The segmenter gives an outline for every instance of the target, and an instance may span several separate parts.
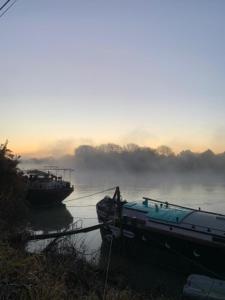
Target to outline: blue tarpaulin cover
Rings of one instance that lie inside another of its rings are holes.
[[[191,209],[179,208],[175,207],[171,205],[162,204],[162,205],[154,203],[148,201],[144,201],[142,204],[134,202],[128,203],[125,204],[124,207],[133,210],[144,213],[151,219],[153,219],[166,222],[178,223],[182,222],[183,219],[193,211]]]

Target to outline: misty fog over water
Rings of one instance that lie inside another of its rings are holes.
[[[49,210],[34,216],[35,223],[34,229],[40,231],[46,231],[61,230],[66,227],[71,223],[80,219],[83,227],[98,223],[95,204],[106,195],[113,196],[113,190],[88,197],[80,199],[76,198],[90,195],[118,186],[120,187],[122,198],[128,201],[141,201],[144,196],[160,200],[195,208],[217,212],[225,214],[225,154],[216,154],[209,150],[202,153],[194,153],[189,150],[176,154],[169,148],[165,146],[154,149],[139,146],[132,144],[122,147],[112,144],[108,144],[95,147],[83,145],[77,148],[74,155],[69,155],[59,158],[48,158],[24,160],[19,166],[23,169],[35,168],[42,169],[47,165],[54,165],[60,167],[72,168],[74,171],[70,174],[63,171],[57,171],[57,176],[63,176],[65,180],[69,180],[74,186],[74,191],[68,198],[64,200],[65,208],[60,211]],[[85,239],[85,243],[89,249],[98,249],[101,244],[101,237],[99,231],[80,236],[81,239]]]
[[[23,163],[31,164],[50,165],[57,165],[62,167],[73,168],[77,171],[107,171],[135,173],[154,172],[159,173],[163,172],[188,173],[209,172],[225,174],[225,152],[217,154],[209,149],[200,153],[189,150],[185,150],[175,154],[172,149],[166,146],[161,146],[155,149],[148,147],[141,147],[135,144],[129,144],[125,146],[121,146],[114,144],[103,144],[99,146],[82,145],[75,149],[73,155],[66,155],[56,158],[52,157],[23,159]]]
[[[99,192],[116,186],[120,186],[122,197],[128,201],[141,201],[142,197],[146,196],[160,200],[167,201],[195,208],[201,207],[202,209],[225,213],[225,153],[215,154],[210,149],[201,153],[197,153],[187,150],[175,154],[172,149],[166,146],[161,146],[156,149],[130,144],[123,146],[112,144],[105,144],[97,146],[82,145],[75,149],[74,154],[56,158],[51,157],[43,158],[24,159],[20,165],[21,169],[28,169],[33,168],[42,169],[48,165],[52,165],[63,168],[72,168],[73,172],[69,175],[64,171],[57,171],[56,175],[61,176],[70,181],[75,186],[74,191],[64,202],[68,210],[75,219],[82,218],[84,224],[92,224],[97,221],[96,216],[95,203],[105,196],[104,193],[83,199],[75,200],[77,198]],[[87,206],[87,208],[77,207],[82,205]],[[113,195],[113,190],[109,194]]]
[[[70,180],[74,187],[74,192],[66,199],[63,202],[68,210],[75,220],[80,218],[83,219],[83,225],[95,224],[97,220],[95,204],[106,195],[112,196],[114,192],[113,190],[92,196],[88,196],[114,187],[119,185],[123,199],[130,201],[141,201],[144,196],[160,200],[195,208],[201,207],[201,209],[224,213],[225,215],[225,177],[213,175],[209,173],[187,174],[177,175],[173,173],[157,174],[152,173],[138,174],[133,174],[110,172],[75,172],[70,175],[65,175],[65,179]],[[76,198],[87,196],[89,197],[78,199]],[[54,219],[52,221],[54,228]]]

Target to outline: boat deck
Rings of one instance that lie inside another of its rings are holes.
[[[181,227],[185,229],[189,229],[200,232],[204,233],[208,233],[225,237],[225,216],[218,214],[186,208],[178,207],[174,205],[170,204],[162,203],[157,204],[153,202],[149,201],[143,201],[142,203],[134,202],[127,203],[123,206],[130,211],[136,212],[139,216],[143,214],[144,219],[155,221],[169,224],[174,225]]]
[[[206,212],[196,211],[194,213],[186,217],[182,224],[189,224],[193,226],[195,226],[195,228],[208,228],[206,229],[210,232],[217,231],[214,233],[220,234],[224,234],[225,232],[225,217],[223,217],[220,215],[210,213]]]
[[[142,212],[146,214],[146,217],[148,217],[151,219],[153,219],[161,221],[174,223],[179,224],[189,215],[194,211],[190,209],[183,209],[171,206],[172,205],[168,206],[164,204],[160,205],[156,204],[148,203],[144,201],[142,204],[134,202],[125,204],[124,207],[135,211]]]

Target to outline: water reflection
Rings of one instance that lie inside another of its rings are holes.
[[[70,196],[71,199],[86,195],[119,185],[123,198],[129,201],[134,201],[141,200],[143,196],[149,197],[178,204],[195,208],[200,207],[205,210],[209,210],[225,214],[225,177],[206,173],[196,174],[167,174],[155,174],[149,173],[133,174],[105,172],[91,172],[87,173],[76,173],[72,179],[75,188],[74,192]],[[88,197],[90,198],[70,202],[70,205],[96,204],[104,195],[98,195],[95,197]],[[88,216],[95,216],[95,209],[93,209],[93,214],[90,210]],[[80,210],[76,209],[72,213],[78,214]],[[108,192],[107,194],[112,195],[113,193]]]
[[[185,283],[186,275],[189,274],[189,266],[181,260],[168,252],[153,246],[151,247],[146,247],[138,245],[136,248],[134,244],[130,247],[124,244],[120,245],[114,243],[110,261],[110,272],[118,277],[121,273],[123,278],[127,281],[123,284],[141,292],[150,290],[152,294],[164,294],[176,299],[182,292],[183,284]],[[109,244],[103,242],[101,248],[99,260],[99,264],[104,268],[107,264],[109,252]]]
[[[30,213],[30,226],[32,230],[37,231],[41,231],[46,233],[52,231],[57,231],[62,230],[69,227],[73,222],[73,217],[64,204],[62,204],[57,206],[49,208],[33,208]]]
[[[119,185],[123,198],[129,201],[142,201],[143,196],[151,197],[157,199],[195,208],[201,207],[203,209],[225,214],[225,180],[224,176],[210,176],[207,174],[193,174],[188,175],[160,174],[128,174],[96,173],[91,172],[87,173],[76,173],[71,180],[75,187],[74,191],[64,202],[68,207],[53,208],[45,210],[40,210],[32,212],[32,219],[31,223],[33,230],[52,231],[61,230],[70,225],[74,221],[82,219],[84,228],[98,223],[95,204],[107,194],[113,196],[113,191],[81,199],[78,198],[88,195]],[[190,260],[186,260],[182,257],[152,246],[147,248],[139,247],[141,245],[136,244],[122,249],[112,251],[110,267],[119,277],[119,272],[123,273],[127,279],[127,283],[136,289],[152,290],[159,290],[168,295],[175,296],[180,295],[183,285],[186,280],[186,276],[193,272],[200,273],[205,273],[197,264],[191,265]],[[69,237],[79,245],[85,243],[87,253],[99,254],[97,258],[105,271],[109,255],[109,248],[103,244],[99,230]],[[30,250],[35,251],[39,248],[42,249],[48,245],[49,240],[30,243]],[[101,248],[100,254],[97,250]]]
[[[208,255],[209,265],[205,265],[197,259],[192,258],[192,259],[180,252],[164,248],[154,243],[146,244],[126,239],[119,242],[118,240],[113,240],[112,245],[112,249],[110,257],[110,271],[112,276],[123,274],[123,279],[126,278],[125,286],[129,286],[133,289],[140,291],[151,291],[151,293],[160,294],[168,295],[173,299],[180,299],[185,281],[190,274],[202,274],[215,278],[225,278],[224,269],[221,265],[220,270],[216,268],[216,264],[210,262],[211,257]],[[104,268],[107,264],[109,257],[111,242],[107,242],[103,240],[99,258],[99,264]],[[214,256],[214,263],[216,258]]]

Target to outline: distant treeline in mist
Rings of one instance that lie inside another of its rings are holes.
[[[191,150],[184,150],[177,154],[174,153],[171,148],[165,146],[161,146],[156,149],[148,147],[141,147],[135,144],[129,144],[125,146],[121,146],[114,144],[104,144],[99,146],[82,145],[75,149],[74,155],[67,155],[57,160],[51,159],[36,159],[32,162],[41,163],[51,163],[76,169],[82,171],[116,171],[139,172],[158,172],[173,171],[177,172],[210,171],[225,173],[225,152],[216,155],[213,151],[209,150],[199,153],[192,152]]]

